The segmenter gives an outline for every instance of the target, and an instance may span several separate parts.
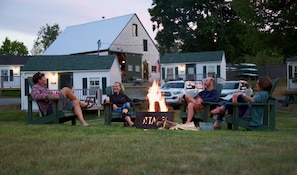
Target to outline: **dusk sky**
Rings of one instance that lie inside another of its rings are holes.
[[[76,25],[101,20],[103,16],[106,19],[129,14],[136,13],[142,23],[153,40],[157,32],[152,32],[152,24],[148,10],[151,6],[153,0],[0,0],[0,47],[7,36],[10,41],[16,41],[23,42],[28,49],[30,55],[34,40],[38,37],[36,36],[42,26],[58,24],[62,31],[68,26]]]

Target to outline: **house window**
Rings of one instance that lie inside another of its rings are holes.
[[[128,65],[128,71],[131,71],[129,72],[133,71],[133,66],[132,65]]]
[[[1,70],[1,77],[2,81],[8,81],[8,70]]]
[[[173,79],[174,78],[173,75],[174,75],[173,72],[173,68],[167,68],[167,79]]]
[[[100,88],[100,84],[99,77],[90,77],[90,88],[89,95],[96,95],[96,91]]]
[[[151,68],[152,72],[156,73],[157,71],[157,66],[151,66]]]
[[[135,65],[135,72],[140,72],[140,66],[139,65]]]
[[[148,49],[147,40],[145,38],[143,41],[143,51],[148,51]]]
[[[138,28],[137,24],[133,24],[132,27],[132,36],[136,36],[137,38],[138,34]]]

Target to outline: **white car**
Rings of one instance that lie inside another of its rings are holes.
[[[232,98],[233,93],[242,91],[245,95],[249,96],[253,96],[253,90],[247,81],[241,80],[237,80],[239,81],[228,81],[220,82],[223,86],[220,97],[224,100],[228,100]]]
[[[165,99],[166,104],[170,105],[175,109],[177,109],[179,105],[179,99],[183,97],[183,95],[188,94],[192,96],[193,97],[197,95],[198,93],[204,89],[203,82],[201,81],[182,81],[178,80],[180,81],[170,81],[165,83],[161,88],[161,92]]]

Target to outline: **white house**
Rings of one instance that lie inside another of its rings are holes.
[[[27,61],[30,57],[24,56],[17,56],[5,55],[1,55],[0,58],[0,72],[1,70],[0,88],[21,88],[20,82],[20,69]]]
[[[224,51],[211,51],[207,52],[200,52],[178,53],[172,53],[164,54],[160,61],[161,65],[161,73],[162,75],[161,80],[161,84],[168,80],[202,80],[207,77],[210,76],[217,78],[217,81],[226,80],[226,62],[225,55]]]
[[[44,53],[44,55],[71,55],[75,54],[86,55],[116,55],[120,64],[122,73],[122,80],[125,81],[130,79],[133,77],[139,77],[151,81],[160,78],[160,74],[157,70],[157,64],[160,56],[156,46],[139,19],[136,14],[126,15],[108,19],[104,19],[97,21],[84,24],[69,26],[63,31]],[[129,54],[134,56],[136,55],[139,57],[132,60],[127,57]]]
[[[21,98],[21,110],[27,110],[27,96],[31,89],[29,87],[26,79],[31,76],[35,73],[39,71],[46,74],[45,75],[48,80],[48,86],[51,91],[56,91],[64,87],[74,87],[76,96],[83,101],[87,96],[95,96],[99,88],[102,95],[101,102],[106,96],[106,87],[113,85],[114,82],[121,81],[121,75],[120,66],[117,59],[115,55],[102,56],[92,55],[65,55],[63,56],[34,56],[29,59],[25,65],[21,69],[21,88]],[[35,103],[34,110],[39,110]]]
[[[297,91],[297,56],[291,58],[287,58],[286,60],[287,68],[287,87],[288,91]]]

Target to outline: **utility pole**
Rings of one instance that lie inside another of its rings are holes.
[[[98,46],[98,56],[100,56],[100,49],[101,45],[101,41],[100,38],[97,42]]]

